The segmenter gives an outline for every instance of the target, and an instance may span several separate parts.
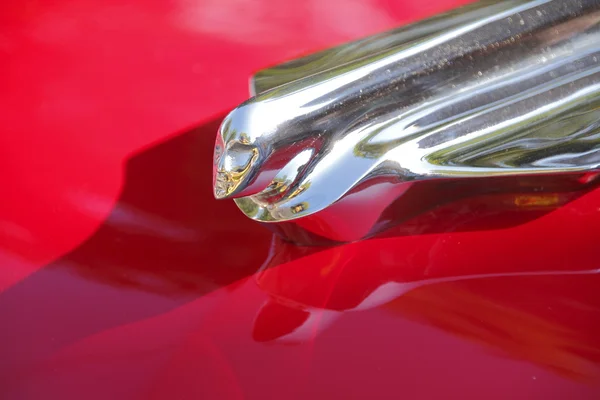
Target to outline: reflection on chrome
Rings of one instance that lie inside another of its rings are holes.
[[[463,181],[467,178],[485,178],[480,185],[495,185],[491,177],[513,177],[517,187],[529,187],[533,193],[544,188],[536,183],[541,176],[574,174],[580,182],[583,174],[600,168],[600,2],[589,0],[505,1],[483,1],[419,23],[295,60],[258,73],[251,82],[254,97],[239,106],[226,117],[216,137],[214,172],[214,193],[216,198],[233,198],[244,213],[259,222],[291,222],[320,228],[312,232],[335,241],[353,241],[383,227],[381,214],[414,185],[426,181]],[[369,217],[351,233],[341,221],[368,211]]]

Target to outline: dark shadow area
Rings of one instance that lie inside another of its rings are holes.
[[[111,213],[94,234],[74,250],[0,294],[0,309],[4,319],[0,335],[0,341],[6,344],[0,364],[8,368],[29,359],[42,357],[65,345],[101,331],[166,312],[222,287],[227,287],[253,274],[266,259],[272,234],[243,215],[231,201],[215,201],[212,192],[212,158],[215,134],[222,118],[216,119],[174,137],[134,156],[125,164],[123,189]]]
[[[113,286],[128,287],[171,297],[192,298],[203,295],[217,288],[231,284],[254,273],[266,258],[271,234],[243,215],[232,201],[218,201],[213,198],[211,171],[214,141],[222,116],[137,154],[128,161],[125,167],[124,187],[112,213],[97,232],[77,249],[57,263],[58,267],[67,267],[81,276]]]

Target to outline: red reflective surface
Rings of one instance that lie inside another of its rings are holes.
[[[242,215],[231,201],[213,201],[211,183],[212,151],[216,129],[224,113],[246,97],[248,76],[257,69],[304,53],[382,30],[456,6],[458,1],[311,1],[293,2],[228,0],[74,1],[4,1],[0,7],[0,125],[0,187],[4,188],[0,206],[0,399],[99,399],[176,398],[265,399],[344,398],[595,399],[600,397],[600,283],[597,240],[600,233],[600,189],[580,193],[565,204],[555,195],[463,199],[418,216],[377,239],[330,248],[299,248],[281,242],[265,229]],[[502,211],[488,207],[493,201],[512,202],[516,207]]]

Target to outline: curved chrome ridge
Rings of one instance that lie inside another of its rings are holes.
[[[600,161],[600,1],[583,0],[484,1],[412,25],[308,56],[258,73],[251,82],[256,95],[232,111],[223,122],[217,135],[214,164],[214,193],[216,198],[234,198],[240,209],[251,218],[264,222],[282,222],[319,214],[319,225],[337,225],[341,215],[350,216],[367,208],[380,212],[415,182],[436,179],[488,178],[494,176],[529,176],[598,170]]]

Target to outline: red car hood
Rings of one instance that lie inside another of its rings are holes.
[[[481,201],[471,199],[449,205],[419,217],[395,234],[332,248],[298,248],[280,241],[264,228],[242,215],[232,201],[214,201],[210,184],[214,135],[225,112],[247,97],[248,78],[256,70],[305,53],[374,33],[455,7],[466,1],[309,0],[296,2],[270,0],[12,1],[0,5],[0,99],[2,131],[0,138],[0,183],[4,190],[0,203],[0,391],[1,399],[46,398],[67,399],[200,398],[233,399],[357,398],[600,399],[600,265],[597,239],[600,235],[600,190],[587,192],[557,209],[547,209],[553,198],[508,199],[520,205],[535,207],[526,213],[490,214]]]

